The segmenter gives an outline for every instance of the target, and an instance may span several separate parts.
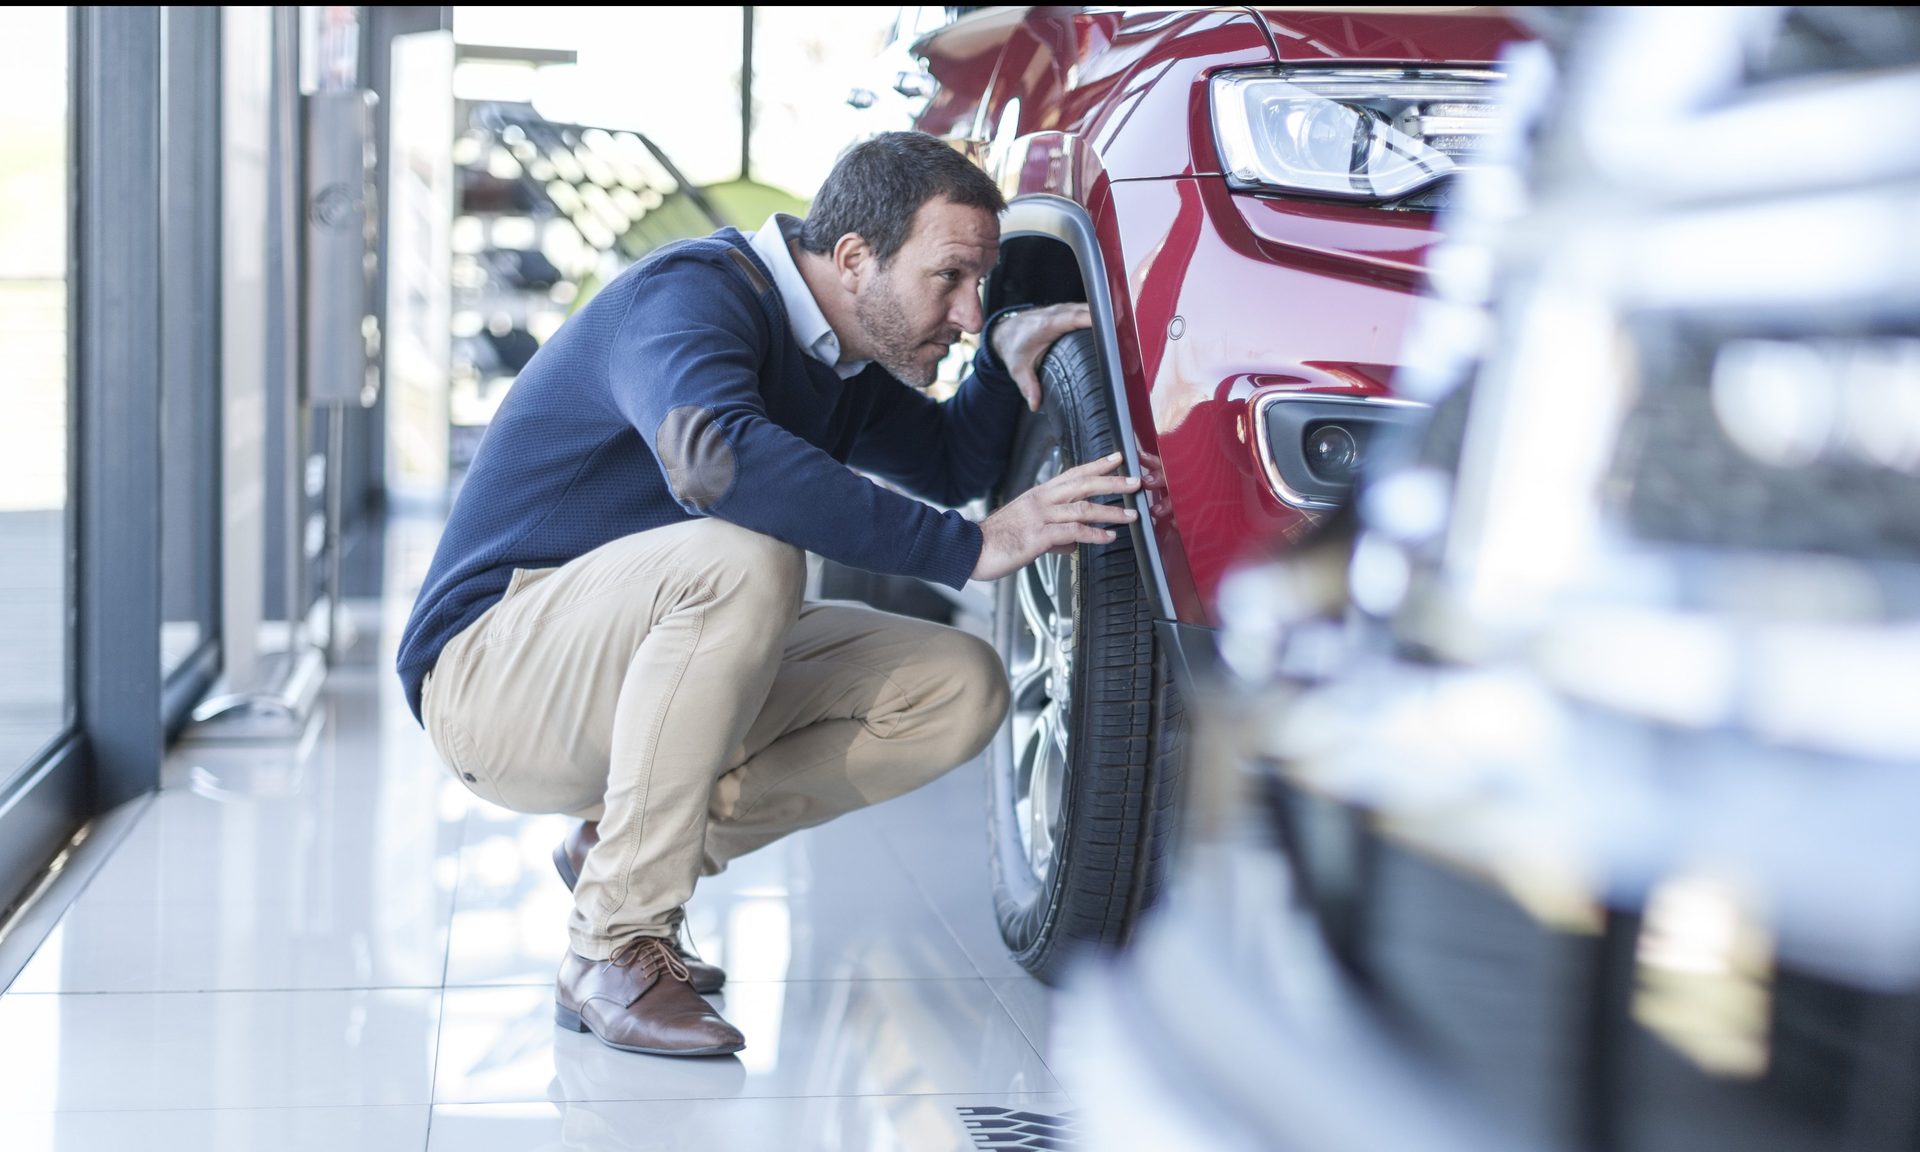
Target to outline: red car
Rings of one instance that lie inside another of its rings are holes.
[[[1001,931],[1019,962],[1048,978],[1077,947],[1120,945],[1160,884],[1177,806],[1185,737],[1180,684],[1212,652],[1213,598],[1228,567],[1252,549],[1284,549],[1340,503],[1378,430],[1414,412],[1389,387],[1450,179],[1491,131],[1501,48],[1527,32],[1494,10],[1378,11],[1189,10],[1152,12],[1040,7],[972,10],[913,45],[928,75],[902,77],[901,91],[933,91],[916,124],[974,154],[1009,196],[999,265],[987,289],[989,307],[1085,300],[1095,327],[1061,341],[1047,359],[1047,405],[1025,425],[997,499],[1005,500],[1061,469],[1118,449],[1146,482],[1132,539],[1043,559],[996,589],[995,634],[1016,690],[1011,719],[990,754],[993,885]]]

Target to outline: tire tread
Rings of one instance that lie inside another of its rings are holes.
[[[1080,547],[1081,598],[1076,676],[1083,695],[1074,701],[1073,762],[1053,883],[1040,891],[1047,904],[1035,930],[1035,909],[1022,902],[1001,874],[1000,852],[993,852],[996,913],[1014,958],[1042,980],[1057,980],[1071,955],[1088,948],[1109,950],[1123,946],[1139,914],[1158,894],[1172,842],[1184,749],[1183,712],[1155,638],[1153,615],[1131,542],[1123,535],[1113,543]],[[1042,363],[1045,391],[1066,408],[1076,462],[1095,459],[1119,448],[1096,341],[1088,331],[1060,339]],[[996,837],[1017,836],[1018,830],[1003,826],[998,795],[989,822]],[[1023,479],[1011,473],[1002,500],[1018,493],[1013,487]]]

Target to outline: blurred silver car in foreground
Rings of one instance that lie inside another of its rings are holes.
[[[1130,956],[1086,974],[1064,1011],[1062,1062],[1101,1148],[1686,1152],[1920,1148],[1920,116],[1920,16],[1912,9],[1683,9],[1542,12],[1551,51],[1514,60],[1513,166],[1464,192],[1404,393],[1435,405],[1422,437],[1367,480],[1354,522],[1329,525],[1319,552],[1240,575],[1223,599],[1225,665],[1208,716],[1181,881]]]

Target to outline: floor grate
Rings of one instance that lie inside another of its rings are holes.
[[[962,1106],[957,1109],[978,1150],[1043,1150],[1047,1152],[1069,1152],[1077,1148],[1077,1121],[1072,1113],[1058,1115],[988,1106]]]

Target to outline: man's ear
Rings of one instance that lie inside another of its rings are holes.
[[[857,293],[870,273],[875,262],[872,249],[864,238],[857,233],[849,232],[840,237],[830,254],[836,273],[843,288],[850,293]]]

